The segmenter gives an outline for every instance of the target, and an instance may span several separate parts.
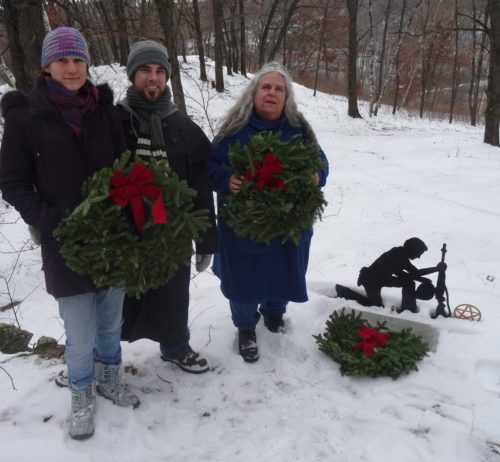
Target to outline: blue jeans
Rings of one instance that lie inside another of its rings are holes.
[[[84,388],[94,381],[94,360],[105,364],[116,365],[121,363],[121,349],[120,342],[122,319],[122,311],[124,294],[122,290],[114,288],[110,288],[97,292],[91,292],[68,297],[58,298],[60,316],[63,320],[66,333],[66,342],[65,353],[68,371],[69,382],[73,388],[80,389]]]
[[[190,333],[189,328],[186,327],[183,335],[180,340],[175,343],[171,344],[160,343],[160,351],[162,356],[167,357],[173,359],[178,357],[182,354],[187,352],[191,350],[189,343],[190,339]]]
[[[263,316],[283,315],[286,311],[287,301],[279,300],[269,300],[264,302],[259,305],[257,303],[253,304],[249,304],[237,302],[230,300],[229,302],[234,325],[239,329],[249,330],[250,329],[255,329],[262,313]]]

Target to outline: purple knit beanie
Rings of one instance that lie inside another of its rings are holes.
[[[47,34],[44,39],[42,47],[41,62],[42,69],[52,62],[63,57],[71,57],[80,59],[90,66],[90,59],[87,42],[79,31],[71,27],[58,27]]]

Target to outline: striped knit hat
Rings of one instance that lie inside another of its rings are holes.
[[[80,59],[90,66],[90,59],[87,42],[79,31],[71,27],[58,27],[47,34],[44,39],[42,47],[41,62],[42,69],[52,62],[63,57],[71,57]]]

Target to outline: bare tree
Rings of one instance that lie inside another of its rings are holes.
[[[205,58],[203,42],[201,27],[200,16],[197,0],[193,0],[193,15],[197,48],[198,52],[200,69],[200,80],[207,81],[207,76],[205,62]]]
[[[273,61],[280,47],[283,42],[287,32],[289,28],[290,23],[295,12],[299,4],[299,0],[293,0],[286,10],[286,14],[280,27],[278,35],[268,55],[267,61]]]
[[[240,28],[240,62],[241,74],[246,77],[247,74],[246,65],[247,54],[246,49],[246,32],[245,15],[244,0],[239,0],[239,6]]]
[[[23,92],[27,92],[33,87],[40,70],[40,58],[42,41],[45,34],[43,19],[43,11],[42,0],[0,0],[0,6],[2,7],[8,36],[12,66],[12,71],[15,77],[17,89]]]
[[[215,41],[215,86],[217,92],[223,92],[224,90],[223,69],[222,71],[223,63],[223,32],[222,28],[223,18],[223,8],[221,0],[212,0]]]
[[[457,97],[458,75],[457,76],[458,70],[459,44],[458,9],[458,5],[457,0],[454,0],[455,4],[454,7],[454,21],[455,35],[454,42],[455,46],[453,64],[452,80],[451,89],[450,107],[449,116],[449,123],[451,124],[453,120],[454,111]]]
[[[488,12],[490,19],[490,25],[488,30],[490,43],[490,59],[488,76],[487,95],[487,106],[485,114],[485,125],[484,142],[496,146],[500,146],[499,132],[500,116],[500,0],[488,0],[487,4]]]
[[[353,118],[361,118],[361,114],[359,113],[357,97],[357,51],[358,47],[357,26],[357,20],[359,5],[359,0],[346,0],[349,19],[348,34],[349,34],[348,57],[348,115]]]
[[[274,16],[280,0],[273,0],[271,7],[267,16],[264,28],[261,36],[259,42],[259,58],[258,63],[261,68],[265,62],[265,55],[268,38],[269,33]]]
[[[478,11],[476,5],[476,0],[472,0],[472,44],[470,62],[471,60],[471,68],[468,98],[469,113],[472,126],[476,126],[479,104],[479,93],[480,85],[483,69],[487,32],[485,27],[478,28],[478,24],[482,23],[483,25],[488,23],[488,19],[486,5],[484,9],[483,18],[481,20],[481,15]],[[478,38],[479,31],[482,35]]]
[[[176,21],[176,9],[174,0],[155,0],[160,20],[160,23],[164,32],[171,66],[171,81],[173,97],[178,109],[185,114],[187,114],[183,89],[181,80],[177,49],[178,21]]]
[[[326,24],[327,17],[330,0],[326,0],[323,10],[323,15],[318,47],[317,56],[315,75],[314,84],[314,89],[313,96],[316,96],[316,93],[318,81],[319,70],[321,58],[321,54],[325,32]]]

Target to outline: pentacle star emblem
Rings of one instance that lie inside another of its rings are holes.
[[[454,317],[461,319],[475,321],[480,321],[481,317],[481,313],[479,309],[473,305],[467,304],[462,304],[457,306],[454,310]]]

